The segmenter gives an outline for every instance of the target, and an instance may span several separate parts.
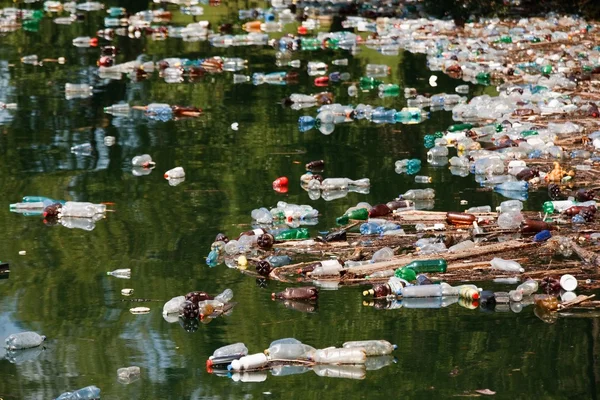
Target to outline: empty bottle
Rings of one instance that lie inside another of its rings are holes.
[[[424,285],[422,286],[407,286],[402,290],[402,294],[403,298],[410,298],[417,297],[415,298],[424,297],[442,297],[442,289],[440,285]]]
[[[31,348],[40,346],[46,339],[46,336],[40,335],[35,332],[20,332],[22,333],[13,334],[6,338],[5,342],[6,344],[6,349],[10,351],[13,350],[17,350]]]
[[[315,365],[311,368],[318,376],[325,377],[329,377],[347,379],[354,379],[361,380],[365,378],[366,374],[366,369],[364,365]],[[366,359],[368,362],[369,358]]]
[[[393,276],[389,279],[387,283],[374,285],[371,289],[363,291],[363,296],[373,296],[376,298],[380,298],[390,296],[398,296],[402,294],[402,289],[407,283],[406,281],[398,277]]]
[[[131,109],[128,103],[118,103],[104,108],[105,113],[117,116],[128,116],[131,110]]]
[[[268,364],[268,357],[263,353],[257,353],[252,355],[244,356],[237,360],[233,360],[230,366],[232,370],[236,371],[243,370],[250,370],[259,368],[264,366]]]
[[[318,297],[318,289],[312,285],[308,287],[288,288],[284,291],[277,293],[272,293],[271,296],[272,299],[300,300],[316,300]]]
[[[394,252],[391,248],[387,247],[383,247],[375,252],[372,257],[371,262],[373,263],[391,260],[393,258]]]
[[[502,202],[499,207],[496,207],[496,211],[502,213],[508,212],[511,211],[516,211],[520,212],[523,208],[523,204],[521,201],[517,200],[509,200]]]
[[[521,301],[524,297],[529,296],[537,292],[538,288],[538,282],[532,279],[528,279],[528,280],[521,284],[514,290],[509,292],[509,296],[511,300],[516,302]]]
[[[117,376],[119,381],[123,383],[130,383],[138,379],[141,373],[140,367],[136,366],[129,366],[131,367],[119,368],[117,371]]]
[[[401,268],[412,269],[415,273],[419,274],[424,273],[445,273],[447,268],[447,263],[445,259],[435,259],[431,260],[417,260],[410,263]]]
[[[332,61],[333,66],[334,65],[341,66],[347,66],[348,64],[348,59],[344,58],[345,59],[337,59]]]
[[[525,271],[518,262],[511,260],[507,260],[496,257],[491,260],[491,267],[494,269],[498,269],[502,271],[509,272],[515,272],[522,273]]]
[[[168,180],[175,179],[181,179],[185,177],[185,172],[183,168],[181,167],[176,167],[172,169],[171,169],[164,173],[164,178]]]
[[[310,359],[315,351],[314,347],[301,343],[279,343],[270,346],[265,352],[270,360],[306,360]]]
[[[519,211],[515,212],[504,212],[500,214],[497,220],[498,227],[501,229],[516,229],[520,227],[523,220],[523,215]]]
[[[504,182],[494,187],[494,190],[499,191],[509,191],[507,192],[516,191],[526,191],[528,190],[529,186],[528,182],[522,181],[510,181],[508,182]]]
[[[139,167],[148,168],[156,164],[153,161],[151,156],[147,154],[143,154],[143,155],[133,157],[132,161],[132,165],[135,167]]]
[[[465,284],[457,286],[452,286],[444,282],[440,283],[442,291],[442,296],[458,296],[463,298],[467,298],[473,300],[479,299],[479,294],[480,290],[477,286],[470,284]]]
[[[62,394],[54,400],[89,400],[96,399],[100,398],[100,389],[95,386],[90,386],[83,388],[79,389],[73,392],[67,392]]]
[[[396,346],[384,340],[365,340],[363,341],[352,341],[346,342],[341,346],[344,348],[359,348],[364,350],[367,356],[378,356],[390,354],[396,349]]]
[[[107,275],[119,278],[126,279],[130,279],[131,277],[131,269],[118,269],[113,271],[107,272]]]
[[[360,348],[330,348],[326,349],[318,350],[314,351],[313,361],[322,364],[364,364],[366,361],[366,353],[364,349]]]
[[[310,272],[311,276],[315,277],[320,276],[339,276],[344,269],[342,265],[338,260],[324,260],[326,261],[321,261],[319,266],[315,267],[312,272]]]
[[[228,356],[237,355],[248,355],[248,350],[244,343],[237,343],[221,347],[215,350],[212,355],[209,359],[220,358]]]
[[[476,244],[472,241],[470,240],[466,240],[454,245],[447,249],[450,252],[456,252],[469,249],[474,247],[475,245]]]
[[[185,296],[178,296],[171,299],[164,304],[163,309],[163,315],[178,314],[180,314],[184,304],[185,304],[186,300]]]
[[[431,199],[435,198],[435,193],[434,189],[429,188],[427,189],[412,189],[408,190],[405,194],[401,195],[401,199],[410,200],[420,200]]]

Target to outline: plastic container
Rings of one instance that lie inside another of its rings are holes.
[[[316,350],[313,357],[313,361],[322,364],[364,364],[366,360],[366,353],[364,349],[360,348],[327,348],[329,349]]]
[[[29,331],[31,332],[24,332],[13,334],[6,338],[5,342],[7,350],[17,350],[31,348],[40,346],[46,339],[46,336],[40,335],[38,333]]]
[[[268,357],[263,353],[256,353],[256,354],[245,356],[237,360],[232,361],[231,365],[231,369],[235,371],[244,370],[254,369],[262,367],[268,364]]]
[[[578,284],[578,283],[575,277],[569,274],[566,274],[560,277],[560,284],[562,288],[566,291],[573,291],[577,288]]]
[[[341,346],[344,348],[359,348],[364,350],[367,356],[378,356],[390,354],[396,349],[396,346],[387,341],[383,340],[367,340],[363,341],[352,341],[346,342]]]

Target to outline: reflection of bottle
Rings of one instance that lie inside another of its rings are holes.
[[[314,300],[318,298],[318,289],[312,285],[308,287],[288,288],[284,291],[277,293],[272,293],[271,296],[272,299],[277,299],[300,300]]]
[[[365,340],[363,341],[353,341],[345,342],[342,347],[345,348],[361,348],[365,350],[367,356],[378,356],[390,354],[397,348],[386,340]]]
[[[119,278],[126,279],[130,279],[131,277],[131,269],[119,269],[109,272],[107,272],[107,276],[108,275]]]

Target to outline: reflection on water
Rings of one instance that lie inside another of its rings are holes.
[[[0,38],[0,103],[18,103],[17,110],[0,109],[0,185],[4,193],[0,207],[0,260],[11,263],[9,279],[0,279],[0,341],[15,332],[33,330],[49,337],[43,347],[13,354],[0,349],[0,398],[48,399],[75,388],[95,385],[102,389],[102,398],[168,399],[259,398],[270,392],[274,397],[294,399],[341,398],[443,398],[486,387],[508,398],[591,398],[596,395],[598,325],[596,320],[562,318],[549,326],[535,316],[531,306],[516,312],[488,312],[455,304],[439,308],[380,304],[364,307],[360,289],[315,282],[323,289],[317,303],[273,302],[269,294],[285,289],[280,283],[247,276],[225,266],[207,267],[204,260],[218,231],[232,237],[251,228],[251,210],[281,201],[310,205],[319,210],[318,224],[307,226],[312,236],[335,228],[335,218],[360,201],[376,204],[388,201],[412,188],[434,187],[437,197],[414,206],[419,209],[462,210],[461,200],[468,200],[469,206],[498,205],[505,198],[490,190],[483,191],[460,169],[449,169],[446,160],[427,165],[423,137],[451,125],[451,113],[437,110],[420,124],[377,124],[362,120],[326,128],[327,136],[315,129],[299,133],[298,118],[316,110],[282,108],[280,100],[294,93],[312,94],[320,91],[302,69],[295,85],[234,85],[232,72],[206,76],[193,82],[170,84],[152,74],[144,81],[125,76],[118,80],[97,75],[98,49],[71,46],[75,36],[94,35],[105,14],[91,12],[87,21],[64,26],[43,20],[39,33],[18,31]],[[321,348],[350,340],[385,339],[399,346],[394,359],[377,360],[362,369],[354,367],[282,368],[257,375],[237,374],[228,379],[205,372],[205,361],[215,348],[239,341],[254,349],[277,338],[292,336]],[[248,73],[277,71],[273,49],[266,47],[213,48],[206,42],[186,44],[176,38],[159,41],[118,38],[118,63],[133,60],[142,52],[154,61],[169,57],[201,58],[216,55],[248,59]],[[209,323],[162,319],[162,304],[174,296],[194,290],[217,292],[231,287],[237,304],[229,316],[212,319]],[[349,57],[349,65],[340,69],[357,81],[371,56],[393,67],[389,82],[431,93],[424,57],[405,53],[387,59],[367,50],[357,56],[333,51],[318,53],[320,62]],[[9,205],[28,195],[96,203],[112,203],[105,219],[63,218],[59,221],[9,212]],[[325,159],[324,177],[370,178],[370,188],[353,191],[305,191],[299,184],[306,162]],[[200,107],[205,112],[197,118],[154,120],[136,109],[126,115],[105,113],[103,108],[122,102],[140,106],[156,103]],[[399,110],[407,105],[404,97],[379,97],[376,89],[348,97],[348,85],[341,83],[327,88],[341,104],[366,104]],[[419,175],[431,176],[433,184],[415,184],[413,175],[395,173],[394,162],[409,157],[423,160]],[[126,386],[117,381],[117,369],[132,365],[141,367],[140,379]],[[64,91],[67,83],[84,83],[94,88],[90,97],[73,99]],[[23,65],[18,60],[31,53],[41,58],[66,57],[66,64]],[[132,170],[131,158],[149,153],[157,164],[153,170]],[[162,174],[179,165],[186,170],[185,180],[173,186]],[[437,90],[451,93],[459,81],[440,75]],[[272,190],[272,181],[281,175],[290,178],[287,194]],[[105,272],[130,267],[131,280],[114,279]],[[544,196],[531,192],[526,207],[535,210]],[[128,311],[134,307],[149,307],[149,315],[133,315]],[[120,295],[125,288],[134,288],[136,299]],[[303,65],[316,54],[297,53]],[[471,86],[474,96],[483,93],[483,87]],[[73,147],[85,144],[85,151],[70,151]]]

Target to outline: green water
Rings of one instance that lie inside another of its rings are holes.
[[[261,206],[274,207],[277,201],[312,205],[323,215],[312,233],[328,230],[346,209],[362,200],[374,204],[387,201],[411,188],[432,186],[437,192],[435,210],[461,210],[460,199],[467,199],[470,205],[495,205],[506,199],[489,191],[481,191],[472,177],[454,177],[447,168],[424,167],[419,174],[433,177],[432,185],[413,184],[413,178],[394,173],[394,160],[416,157],[425,160],[422,135],[445,129],[452,121],[450,112],[433,112],[430,119],[419,125],[377,125],[363,121],[338,126],[328,137],[315,130],[299,134],[296,123],[300,115],[316,115],[316,109],[298,111],[282,108],[277,102],[292,93],[315,93],[320,91],[302,69],[298,86],[233,85],[231,73],[208,75],[194,84],[169,85],[156,76],[144,81],[102,81],[95,75],[98,49],[77,49],[70,44],[73,37],[94,34],[104,14],[93,12],[87,22],[62,27],[44,19],[39,33],[14,32],[0,37],[0,101],[19,103],[18,111],[0,111],[0,256],[11,265],[10,279],[0,280],[0,343],[11,333],[32,329],[49,337],[42,351],[25,354],[19,363],[10,363],[0,349],[0,399],[51,399],[66,391],[89,385],[99,386],[103,399],[236,399],[447,398],[487,388],[497,392],[495,398],[534,399],[597,398],[599,377],[597,340],[600,329],[597,320],[560,318],[555,324],[544,324],[529,306],[519,313],[473,311],[455,304],[447,308],[379,310],[362,305],[361,287],[322,290],[317,308],[306,314],[270,300],[270,294],[286,287],[271,281],[262,289],[254,279],[222,265],[208,269],[204,260],[218,231],[233,236],[250,228],[250,211]],[[299,375],[270,376],[262,382],[244,383],[206,373],[205,360],[218,347],[242,340],[253,353],[264,350],[272,340],[291,336],[319,348],[359,339],[385,339],[398,345],[395,362],[378,370],[368,371],[364,380],[326,378],[309,371]],[[206,43],[118,39],[118,62],[130,61],[142,52],[155,62],[166,57],[238,56],[249,59],[249,73],[276,71],[272,48],[212,48]],[[356,57],[336,52],[298,53],[298,59],[328,61],[349,56],[351,66],[338,68],[359,79],[367,62],[385,62],[392,66],[392,75],[384,81],[430,93],[451,92],[460,82],[437,72],[439,87],[430,88],[424,57],[406,53],[388,59],[366,49]],[[112,202],[111,212],[90,231],[45,225],[40,217],[11,214],[7,207],[25,195],[39,195],[74,201]],[[165,322],[161,314],[164,301],[196,289],[216,293],[231,287],[238,303],[231,315],[191,328]],[[326,161],[325,177],[371,178],[369,194],[352,193],[335,201],[311,200],[298,183],[305,163],[319,158]],[[139,113],[135,118],[115,118],[103,113],[102,108],[123,100],[138,105],[159,102],[201,107],[206,113],[200,118],[165,122],[151,121]],[[376,92],[359,94],[358,100],[347,98],[347,84],[330,85],[338,103],[364,103],[401,109],[406,103],[403,98],[378,99]],[[135,177],[130,170],[132,156],[150,153],[158,166],[149,176]],[[93,98],[65,100],[64,83],[89,83],[95,87]],[[66,65],[23,66],[18,59],[30,53],[43,58],[67,57]],[[131,365],[141,366],[141,379],[127,386],[117,382],[116,369]],[[171,188],[161,174],[178,164],[186,169],[186,182]],[[88,142],[96,147],[91,157],[71,155],[70,146]],[[273,192],[271,182],[279,176],[290,177],[288,194]],[[116,268],[132,268],[131,280],[121,280],[105,275]],[[532,193],[526,207],[537,209],[545,193]],[[136,303],[120,294],[122,288],[134,288],[133,298],[150,300]],[[130,307],[149,306],[149,315],[131,315]],[[103,145],[104,136],[116,136],[117,144],[109,148]],[[473,86],[473,94],[493,93],[493,89]],[[217,20],[226,20],[228,14],[211,9]],[[484,288],[508,290],[507,286],[485,284]],[[238,121],[238,132],[229,126]]]

